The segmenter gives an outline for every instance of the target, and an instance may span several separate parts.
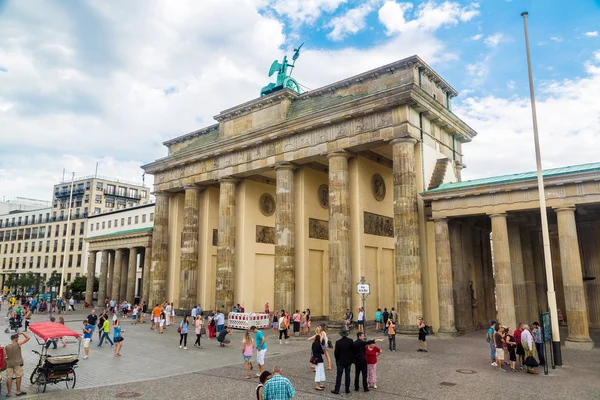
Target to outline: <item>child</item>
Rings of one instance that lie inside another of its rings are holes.
[[[226,340],[226,335],[230,334],[232,333],[232,329],[228,327],[227,328],[220,332],[218,336],[217,335],[217,340],[220,344],[220,347],[225,347],[225,345],[230,343],[230,340]]]
[[[254,342],[250,335],[250,330],[246,330],[244,337],[242,341],[242,351],[243,359],[245,364],[246,374],[245,379],[251,379],[250,370],[253,369],[251,361],[250,361],[253,354],[253,349],[254,351],[255,346]]]
[[[393,320],[392,319],[388,319],[388,321],[386,325],[387,326],[387,330],[389,343],[389,351],[392,352],[396,352],[396,341],[395,324]]]
[[[120,321],[117,320],[114,325],[113,330],[113,338],[115,346],[114,347],[114,357],[121,356],[120,352],[121,352],[123,341],[124,339],[121,334],[122,330],[120,325]]]
[[[369,344],[365,349],[365,356],[367,363],[367,377],[368,387],[372,387],[377,390],[376,379],[377,381],[376,375],[376,371],[377,359],[381,353],[381,349],[373,344]]]
[[[167,317],[164,311],[162,311],[160,315],[159,332],[161,334],[162,334],[166,324],[167,318]]]

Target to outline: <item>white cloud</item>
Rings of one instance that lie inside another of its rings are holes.
[[[343,15],[333,18],[329,23],[324,26],[333,28],[331,32],[326,36],[332,40],[337,41],[341,40],[350,35],[355,34],[366,27],[366,18],[375,8],[381,1],[379,0],[371,0],[358,7],[349,10]]]
[[[593,53],[595,60],[600,62],[600,50],[597,51]]]
[[[600,135],[597,128],[600,117],[600,110],[597,106],[597,95],[600,91],[600,66],[593,63],[586,63],[587,76],[577,79],[560,81],[537,85],[537,103],[539,130],[544,168],[598,161],[597,151]],[[535,165],[530,104],[528,96],[506,99],[493,96],[481,97],[470,97],[460,103],[455,103],[454,112],[479,133],[473,141],[462,148],[469,168],[464,171],[463,179],[471,179],[480,177],[535,170]]]
[[[510,90],[514,90],[515,86],[515,81],[511,80],[510,79],[507,83],[507,88]]]
[[[397,2],[392,0],[388,0],[379,11],[379,19],[386,28],[388,34],[401,33],[413,30],[421,30],[433,32],[444,26],[455,26],[460,22],[465,22],[472,19],[479,14],[478,7],[478,3],[471,3],[467,6],[461,7],[459,3],[447,1],[440,4],[430,1],[420,4],[415,11],[415,19],[406,21],[405,13],[413,8],[412,3],[402,2]]]
[[[468,64],[466,66],[467,73],[472,79],[469,85],[473,87],[478,87],[482,86],[485,82],[489,74],[490,70],[490,56],[487,56],[482,59],[474,63]]]
[[[477,41],[481,39],[484,35],[480,33],[478,34],[477,34],[471,37],[472,40]]]
[[[303,24],[301,23],[311,24],[324,13],[331,13],[338,9],[339,6],[347,2],[349,0],[272,0],[269,5],[280,15],[287,17],[295,24]]]
[[[584,36],[589,38],[590,37],[597,37],[598,35],[598,31],[589,31],[584,34]]]
[[[504,35],[500,33],[496,33],[492,35],[491,35],[484,39],[484,43],[489,47],[495,48],[501,42],[505,40]]]
[[[551,37],[550,40],[557,42],[562,42],[563,40],[562,38],[558,37]]]

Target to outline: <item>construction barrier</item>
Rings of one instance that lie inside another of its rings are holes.
[[[262,313],[239,313],[229,312],[228,317],[227,326],[234,329],[248,329],[252,326],[256,326],[259,330],[260,329],[270,328],[270,315]]]

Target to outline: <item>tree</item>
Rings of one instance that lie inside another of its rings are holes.
[[[81,277],[76,277],[69,285],[68,287],[71,292],[77,293],[81,293],[86,292],[87,286],[87,277],[85,276],[79,276]],[[99,285],[99,281],[98,277],[94,277],[94,290],[92,291],[98,291]]]
[[[55,271],[53,271],[51,275],[46,284],[46,286],[50,288],[54,287],[59,288],[59,287],[61,283],[61,276],[62,274]]]

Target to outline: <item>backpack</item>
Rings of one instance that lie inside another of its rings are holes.
[[[214,317],[211,321],[210,320],[209,326],[213,326],[213,328],[216,324]]]

